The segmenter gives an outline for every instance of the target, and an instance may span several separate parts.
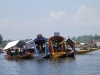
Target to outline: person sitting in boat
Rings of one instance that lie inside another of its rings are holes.
[[[57,48],[58,52],[61,52],[62,44],[62,42],[58,43],[57,44]]]
[[[27,49],[26,55],[27,54],[28,54],[32,56],[33,54],[34,53],[32,49]]]
[[[14,56],[18,55],[18,49],[16,49],[13,55]]]
[[[7,51],[7,55],[9,56],[13,56],[12,51],[11,53],[10,47]]]
[[[23,54],[21,48],[18,48],[18,55],[22,55]]]
[[[39,53],[45,52],[43,51],[44,47],[43,49],[43,44],[36,44],[36,47]]]
[[[22,49],[23,54],[27,54],[26,53],[28,49],[26,45],[24,45]]]

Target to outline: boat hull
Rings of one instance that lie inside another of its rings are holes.
[[[73,50],[67,49],[66,50],[66,57],[75,57],[75,54]]]
[[[32,55],[30,54],[24,54],[20,55],[12,56],[4,55],[5,59],[15,60],[14,59],[16,60],[17,59],[23,59],[32,58]]]
[[[92,48],[89,50],[79,50],[75,53],[78,54],[82,54],[89,53],[100,49],[96,48]]]
[[[44,58],[63,58],[70,57],[74,57],[74,55],[75,57],[74,52],[57,52],[52,54],[48,54],[44,56],[42,57]]]

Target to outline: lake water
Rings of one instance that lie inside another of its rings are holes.
[[[95,51],[87,54],[81,55],[76,55],[75,58],[71,58],[55,59],[46,59],[38,57],[32,59],[24,60],[8,60],[4,59],[4,54],[6,53],[0,54],[0,75],[100,75],[100,50],[97,51]]]

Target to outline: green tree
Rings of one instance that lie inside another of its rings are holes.
[[[93,38],[96,40],[100,40],[100,36],[98,35]]]
[[[78,36],[76,41],[79,43],[82,42],[86,43],[84,42],[89,41],[90,41],[94,39],[94,36],[90,35],[86,35],[82,36]]]
[[[0,46],[2,43],[3,39],[1,33],[0,36]]]

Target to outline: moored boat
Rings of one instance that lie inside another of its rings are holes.
[[[33,52],[30,52],[28,49],[26,50],[22,47],[25,46],[26,43],[20,40],[16,40],[16,41],[9,42],[5,47],[3,50],[6,51],[6,55],[4,55],[5,59],[13,60],[12,59],[14,60],[19,59],[23,59],[32,58],[33,56]]]
[[[92,52],[98,50],[100,50],[99,48],[89,48],[91,49],[86,50],[88,49],[77,50],[76,54],[84,54]]]
[[[49,45],[48,43],[49,47],[50,57],[55,58],[60,58],[64,57],[62,58],[69,57],[74,57],[75,56],[74,53],[74,46],[75,48],[74,43],[71,39],[69,39],[65,41],[65,38],[63,36],[59,36],[59,34],[60,33],[56,33],[58,34],[56,37],[56,35],[51,37],[48,39],[49,43]],[[67,49],[69,48],[65,47],[69,45],[71,47],[73,48],[71,49]]]
[[[23,55],[18,55],[14,56],[4,55],[5,59],[6,59],[10,60],[8,59],[12,60],[23,59],[25,59],[32,58],[32,54],[21,54]]]
[[[70,48],[71,49],[67,48],[66,51],[66,56],[69,57],[75,57],[76,50],[75,49],[75,44],[69,37],[66,41],[66,46],[69,46]]]

